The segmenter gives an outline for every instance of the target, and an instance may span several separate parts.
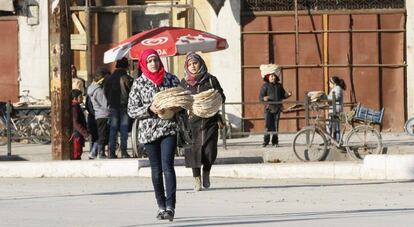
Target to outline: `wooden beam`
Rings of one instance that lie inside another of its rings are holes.
[[[72,19],[74,23],[75,27],[76,27],[80,34],[85,34],[85,30],[82,24],[78,18],[75,13],[72,13]]]
[[[48,2],[50,19],[49,17],[49,42],[50,64],[49,75],[50,79],[51,99],[52,133],[52,158],[55,160],[66,160],[70,159],[72,148],[70,139],[72,132],[71,95],[70,93],[71,89],[70,56],[70,21],[67,20],[67,12],[69,12],[70,0],[49,0]]]

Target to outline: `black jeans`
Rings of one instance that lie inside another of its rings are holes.
[[[97,124],[98,132],[98,141],[97,139],[98,144],[99,144],[104,146],[108,144],[109,128],[108,122],[108,118],[101,118],[96,120]]]
[[[151,168],[152,181],[155,193],[155,195],[159,209],[174,208],[175,210],[176,198],[176,176],[174,168],[174,160],[176,145],[176,135],[163,137],[153,142],[144,145],[149,157]],[[163,174],[165,179],[165,188],[164,190]]]
[[[271,111],[266,111],[265,114],[265,132],[273,132],[272,135],[272,144],[278,144],[278,132],[280,115],[280,111],[278,111],[275,113],[269,112]],[[266,134],[264,137],[264,143],[267,144],[269,143],[270,139],[270,134]]]

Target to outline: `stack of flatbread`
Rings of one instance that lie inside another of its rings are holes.
[[[312,91],[308,92],[308,97],[310,98],[310,102],[316,102],[320,101],[325,98],[326,98],[326,96],[324,92],[322,91]]]
[[[212,89],[209,89],[209,90],[193,95],[194,101],[192,107],[192,113],[197,116],[204,118],[208,118],[214,116],[219,110],[222,104],[222,97],[220,93],[216,90]]]
[[[159,117],[163,119],[171,119],[174,115],[175,113],[170,109],[176,107],[180,107],[187,110],[191,110],[193,102],[193,98],[191,95],[190,91],[188,91],[181,87],[174,87],[162,91],[157,93],[154,97],[153,102],[153,104],[156,108],[165,110],[163,114],[159,114]]]

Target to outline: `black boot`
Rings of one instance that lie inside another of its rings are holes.
[[[275,133],[272,137],[272,145],[274,146],[278,146],[279,144],[278,135],[276,134]]]
[[[270,135],[266,134],[265,136],[264,134],[264,141],[262,145],[264,147],[266,147],[269,143],[270,139]]]
[[[204,188],[209,188],[210,186],[210,171],[203,171],[202,179],[203,177],[202,183]]]
[[[109,154],[109,159],[116,159],[117,158],[117,154],[116,156],[115,151],[112,152],[111,150]]]

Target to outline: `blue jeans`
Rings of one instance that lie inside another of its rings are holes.
[[[156,199],[159,209],[175,208],[176,198],[176,176],[174,168],[174,160],[176,145],[176,135],[163,137],[153,142],[148,143],[144,145],[148,155],[151,167],[152,182],[153,184]],[[165,179],[165,186],[164,188],[163,174]]]
[[[117,139],[117,135],[118,129],[120,132],[120,147],[122,152],[126,152],[127,148],[128,133],[129,123],[129,118],[127,113],[127,109],[112,109],[111,107],[110,112],[110,126],[109,141],[109,145],[110,155],[115,155],[116,145]]]

